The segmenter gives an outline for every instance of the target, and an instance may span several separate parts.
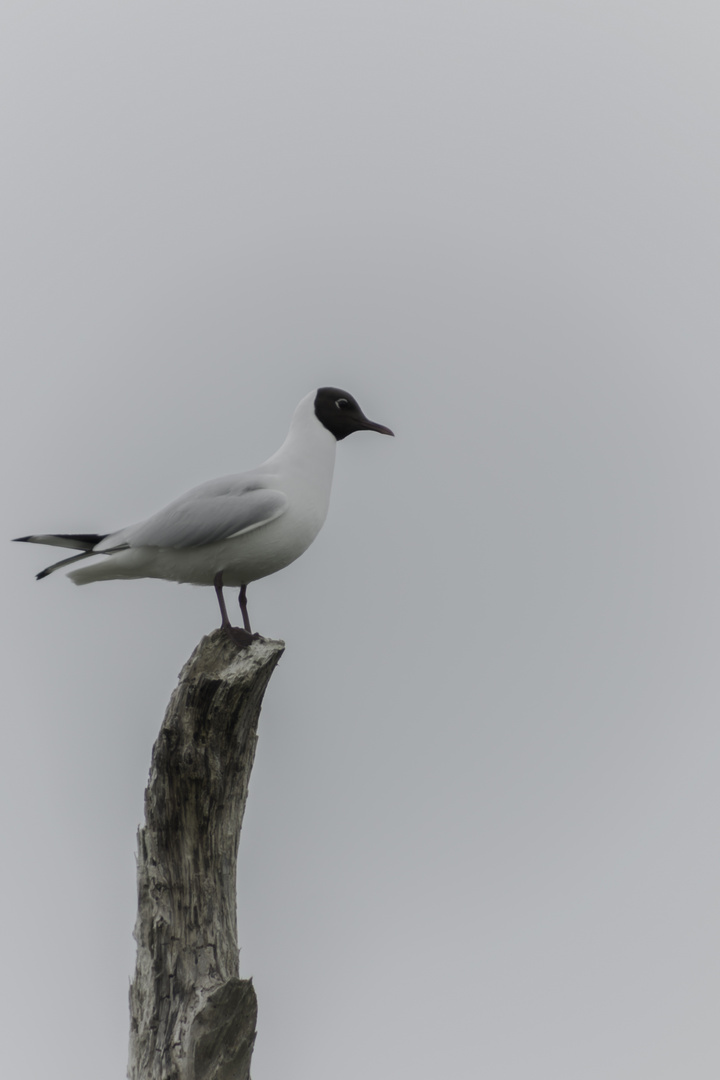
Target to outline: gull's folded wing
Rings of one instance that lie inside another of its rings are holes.
[[[229,539],[264,525],[280,516],[287,508],[287,498],[281,491],[252,487],[240,492],[210,490],[201,488],[187,494],[143,522],[108,537],[107,543],[115,545],[122,541],[131,547],[144,546],[182,548],[197,547]],[[102,551],[103,544],[97,550]]]

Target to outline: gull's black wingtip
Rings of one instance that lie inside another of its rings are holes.
[[[30,536],[23,536],[25,537],[12,538],[12,542],[28,542],[33,538]]]
[[[36,580],[40,580],[44,578],[50,574],[52,568],[48,568],[40,572],[35,575]]]

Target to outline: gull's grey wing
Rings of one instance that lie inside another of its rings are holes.
[[[287,509],[288,499],[281,491],[250,485],[243,490],[232,490],[229,486],[211,482],[198,488],[177,500],[145,521],[115,534],[108,538],[116,544],[121,540],[131,547],[146,546],[181,548],[195,547],[222,541],[257,528],[279,517]]]

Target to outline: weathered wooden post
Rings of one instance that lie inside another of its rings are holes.
[[[258,638],[241,652],[218,630],[202,640],[183,669],[155,743],[145,801],[146,824],[138,832],[138,912],[136,925],[137,961],[130,993],[131,1024],[128,1075],[132,1080],[248,1080],[256,1027],[257,1005],[251,980],[240,980],[237,933],[236,874],[238,844],[257,738],[257,725],[265,688],[285,646],[282,642]]]

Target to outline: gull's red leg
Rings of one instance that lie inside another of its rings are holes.
[[[221,624],[221,628],[227,637],[240,648],[247,647],[255,637],[249,632],[249,625],[247,622],[246,611],[243,611],[244,620],[248,629],[242,629],[238,627],[233,627],[230,623],[223,595],[223,575],[221,570],[215,576],[213,582],[221,612],[222,619]]]
[[[243,619],[244,628],[248,633],[252,633],[249,618],[247,607],[247,584],[242,584],[239,594],[239,603]]]

